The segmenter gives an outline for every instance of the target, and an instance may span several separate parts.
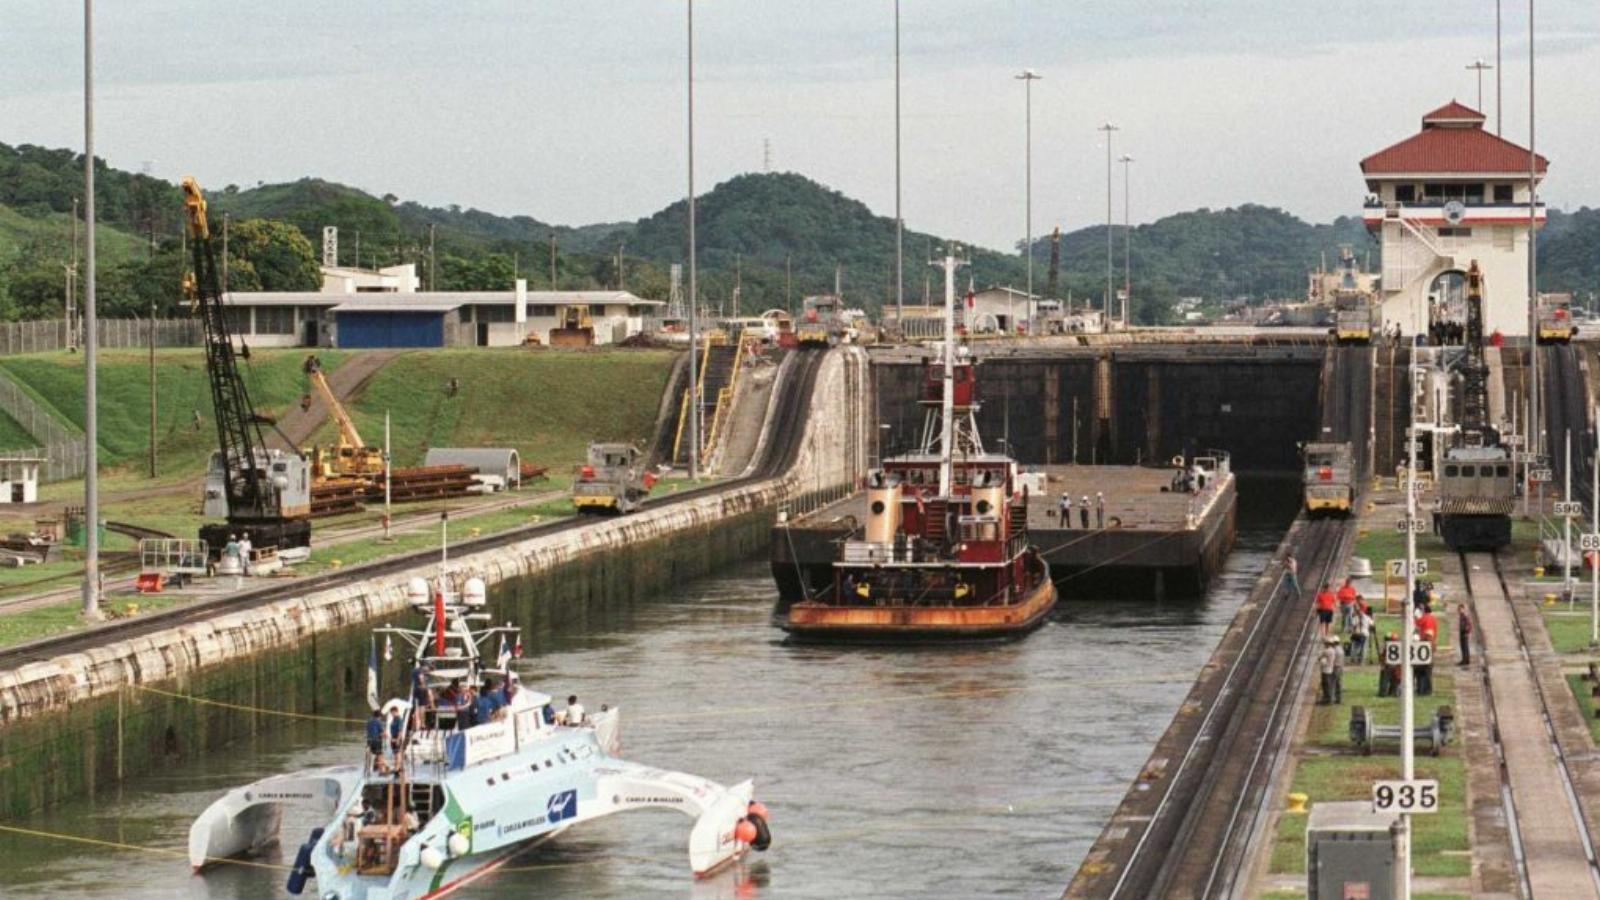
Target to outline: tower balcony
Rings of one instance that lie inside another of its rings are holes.
[[[1528,205],[1524,203],[1500,203],[1489,201],[1473,201],[1433,198],[1404,203],[1369,197],[1364,204],[1363,220],[1369,231],[1378,232],[1386,222],[1397,222],[1404,220],[1414,226],[1431,228],[1526,224],[1529,217]],[[1446,207],[1453,203],[1459,203],[1463,209],[1463,214],[1459,221],[1452,222],[1447,216]],[[1541,227],[1546,219],[1546,204],[1540,202],[1535,205],[1534,218]]]

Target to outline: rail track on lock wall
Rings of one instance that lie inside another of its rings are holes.
[[[1116,863],[1114,880],[1109,872],[1068,888],[1068,895],[1132,900],[1150,897],[1205,898],[1233,896],[1245,886],[1255,840],[1267,819],[1271,788],[1291,739],[1305,676],[1315,655],[1315,619],[1310,601],[1319,585],[1340,575],[1355,535],[1354,519],[1300,519],[1285,540],[1298,561],[1303,596],[1293,596],[1283,578],[1270,585],[1256,615],[1234,639],[1235,648],[1220,677],[1204,689],[1204,713],[1194,733],[1158,778],[1140,782],[1161,794],[1152,811],[1126,820],[1138,832],[1131,853]],[[1364,489],[1370,474],[1371,348],[1332,350],[1330,376],[1321,398],[1324,440],[1351,440],[1356,446],[1358,484]]]
[[[440,554],[436,547],[191,604],[98,625],[91,628],[0,649],[0,671],[131,638],[328,589],[336,588],[436,563]],[[800,350],[791,352],[785,366],[790,369],[778,384],[765,440],[755,465],[739,477],[683,490],[671,495],[646,499],[644,510],[664,509],[781,476],[798,461],[819,369],[827,353],[821,350]],[[574,516],[451,543],[451,555],[467,555],[592,525],[593,519]]]

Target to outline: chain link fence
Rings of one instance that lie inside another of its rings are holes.
[[[195,319],[160,320],[133,319],[101,319],[97,321],[98,346],[103,349],[120,349],[143,348],[149,345],[151,327],[155,328],[155,342],[158,347],[198,347],[202,341],[200,323]],[[0,324],[0,356],[63,350],[67,348],[68,329],[65,320],[35,320]],[[78,329],[81,337],[82,326],[79,322]]]
[[[81,477],[85,473],[86,443],[83,435],[60,420],[8,378],[0,376],[0,408],[43,445],[24,451],[16,451],[4,454],[11,457],[35,457],[45,459],[46,463],[41,468],[41,479],[48,482]]]

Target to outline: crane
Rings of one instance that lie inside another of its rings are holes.
[[[385,467],[383,448],[365,443],[352,419],[329,385],[319,358],[313,354],[305,361],[304,370],[310,382],[322,399],[338,427],[338,439],[332,454],[326,456],[320,449],[314,450],[314,472],[317,480],[362,479],[373,479],[382,475]]]
[[[196,180],[187,176],[182,183],[187,227],[193,254],[193,272],[185,277],[185,291],[202,324],[207,371],[218,435],[218,451],[211,456],[204,484],[203,515],[225,518],[225,523],[202,524],[199,535],[215,559],[232,536],[248,537],[255,547],[285,549],[310,545],[310,478],[308,461],[298,454],[267,448],[261,428],[276,421],[255,411],[238,365],[239,354],[235,350],[225,311],[219,268],[207,219],[205,198]]]

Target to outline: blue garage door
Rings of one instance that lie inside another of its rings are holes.
[[[342,348],[438,347],[443,346],[443,313],[431,312],[346,312],[337,314],[337,345]]]

